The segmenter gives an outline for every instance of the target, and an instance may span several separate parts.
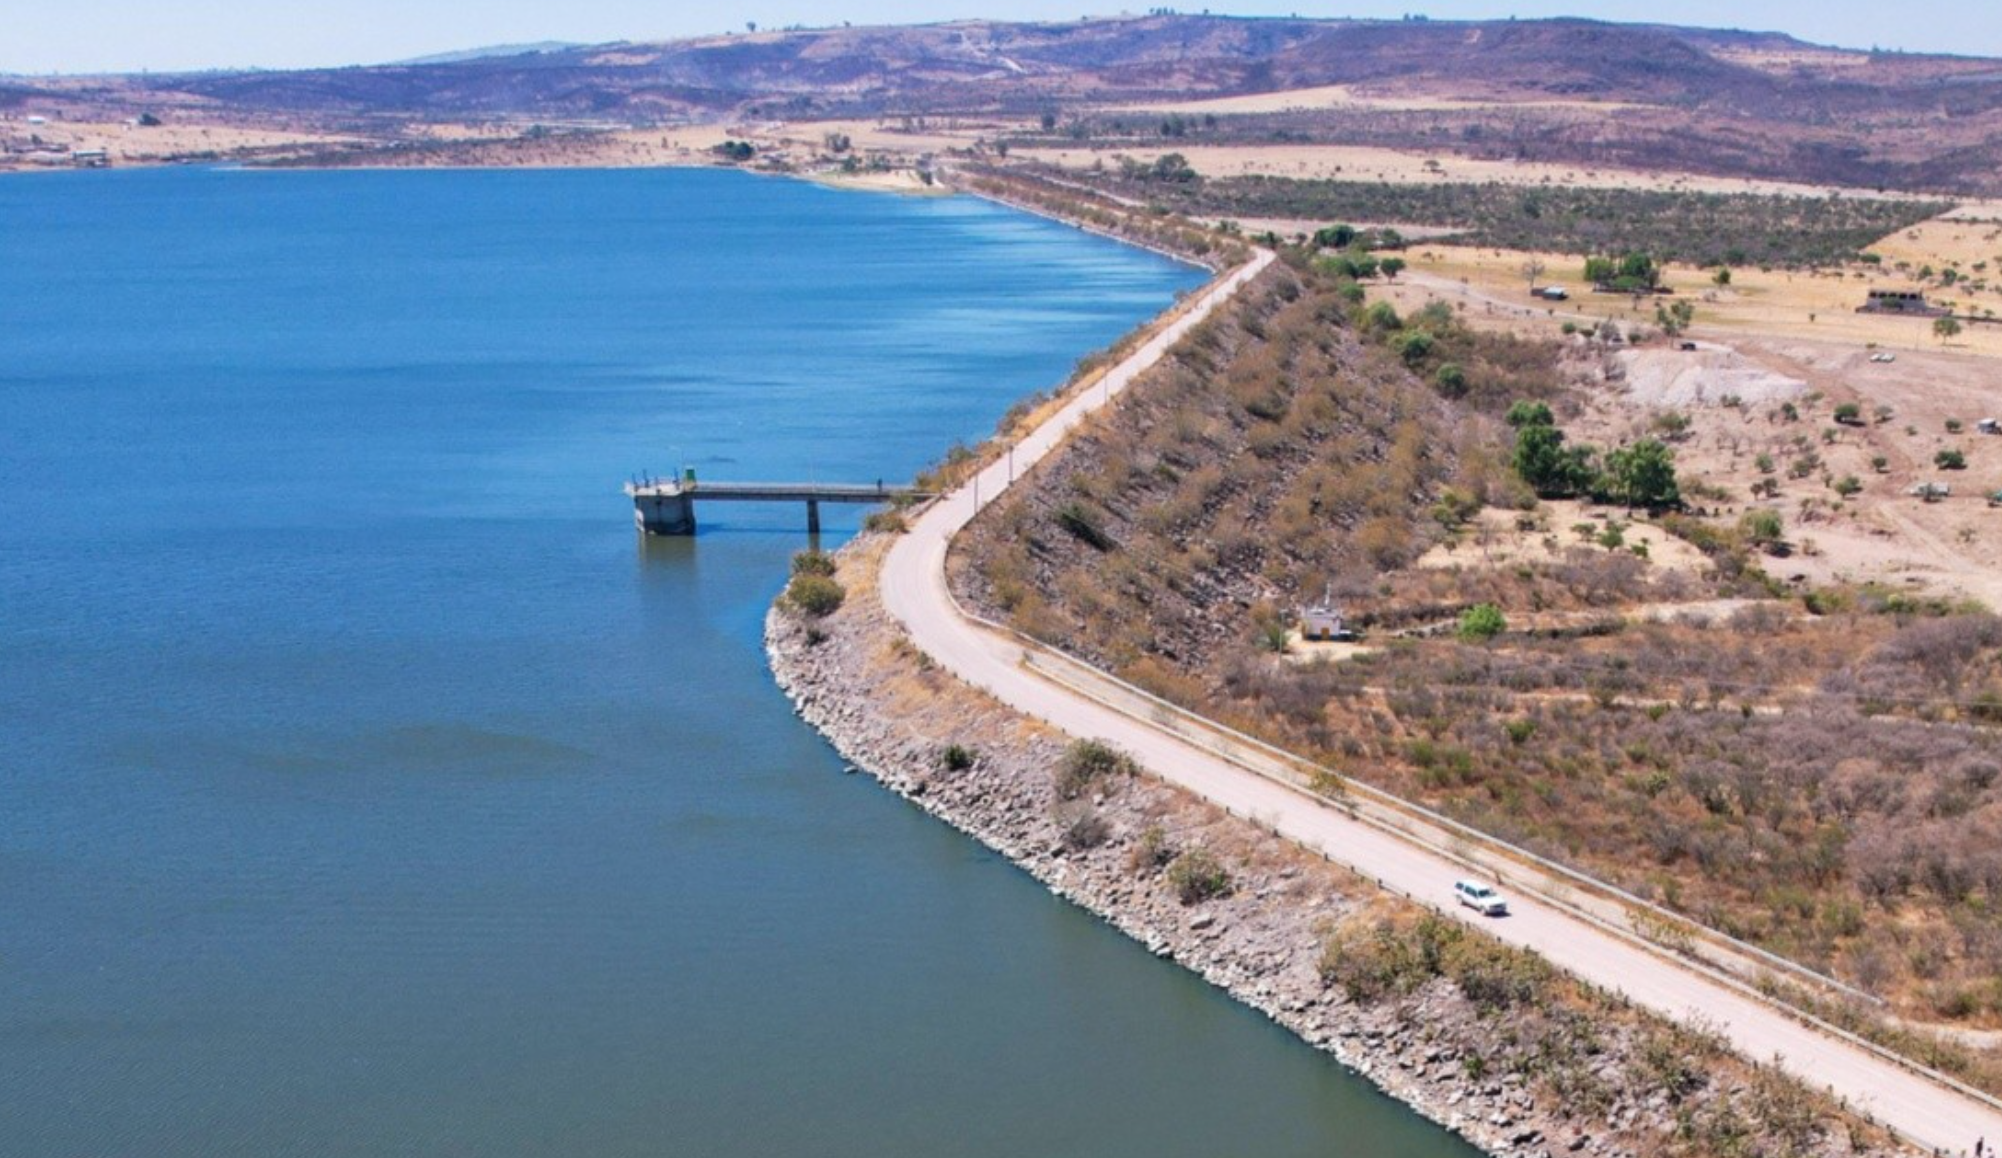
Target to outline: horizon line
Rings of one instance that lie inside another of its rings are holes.
[[[1662,20],[1621,20],[1579,15],[1434,18],[1422,15],[1395,17],[1170,12],[1087,14],[1068,20],[1016,20],[988,17],[969,17],[881,24],[792,24],[776,27],[751,27],[658,38],[618,38],[601,41],[541,41],[442,48],[396,59],[298,65],[214,65],[189,67],[24,71],[0,69],[0,79],[49,80],[341,71],[404,67],[443,67],[561,51],[644,45],[670,45],[733,37],[798,35],[856,29],[879,30],[932,28],[968,25],[1041,26],[1143,21],[1161,19],[1236,22],[1267,21],[1306,24],[1416,24],[1465,25],[1582,23],[1628,28],[1656,28],[1676,31],[1783,37],[1807,47],[1867,55],[1915,56],[1970,60],[2002,60],[2002,55],[1923,49],[1864,47],[1814,41],[1784,30],[1678,23]],[[436,59],[473,54],[465,60]]]

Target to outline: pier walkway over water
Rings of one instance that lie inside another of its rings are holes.
[[[696,531],[695,501],[760,502],[802,502],[806,505],[808,533],[820,532],[819,505],[823,502],[858,504],[886,504],[900,500],[930,497],[912,486],[876,484],[840,484],[744,482],[699,482],[691,477],[677,479],[630,482],[623,489],[634,501],[636,526],[650,535],[693,535]]]

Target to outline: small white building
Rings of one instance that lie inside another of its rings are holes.
[[[1343,611],[1329,599],[1319,604],[1301,610],[1301,632],[1304,639],[1311,641],[1332,641],[1352,639],[1354,634],[1347,625]]]

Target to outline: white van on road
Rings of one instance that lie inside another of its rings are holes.
[[[1469,879],[1463,879],[1456,882],[1453,887],[1455,895],[1461,903],[1487,916],[1502,916],[1508,913],[1507,903],[1501,894],[1486,884]]]

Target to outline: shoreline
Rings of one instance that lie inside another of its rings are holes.
[[[1057,212],[1021,199],[1011,198],[994,192],[955,186],[953,192],[974,197],[1120,244],[1145,251],[1194,268],[1220,273],[1224,267],[1160,246],[1122,235],[1114,231],[1071,219]],[[1163,314],[1142,324],[1130,333],[1139,333],[1158,322]]]
[[[1056,897],[1085,910],[1150,953],[1189,971],[1416,1114],[1495,1158],[1644,1158],[1670,1146],[1689,1122],[1747,1116],[1790,1079],[1773,1067],[1715,1051],[1705,1028],[1683,1029],[1645,1014],[1623,999],[1584,987],[1595,1014],[1560,1002],[1498,1009],[1476,1003],[1457,981],[1443,975],[1375,999],[1357,1000],[1321,973],[1329,930],[1394,917],[1404,903],[1366,877],[1290,842],[1277,841],[1261,820],[1225,812],[1143,769],[1127,779],[1102,782],[1072,802],[1058,797],[1052,773],[1063,758],[1068,737],[947,674],[919,651],[881,600],[877,577],[897,534],[864,531],[834,553],[849,598],[825,620],[805,621],[775,602],[765,619],[764,645],[771,674],[799,717],[836,749],[849,773],[859,773],[1009,861]],[[1227,893],[1191,903],[1178,897],[1170,874],[1143,856],[1150,838],[1162,835],[1171,849],[1212,851],[1232,875]],[[1788,1152],[1800,1155],[1916,1155],[1875,1126],[1818,1110],[1812,1140]],[[1667,1045],[1700,1069],[1696,1090],[1671,1101],[1646,1059]],[[1105,826],[1098,841],[1084,846],[1071,838],[1081,814]],[[1561,1065],[1567,1081],[1586,1083],[1593,1097],[1575,1099],[1553,1090]],[[942,758],[948,743],[968,748],[972,764],[955,770]]]
[[[1256,1011],[1411,1111],[1494,1156],[1548,1154],[1555,1148],[1614,1158],[1637,1158],[1643,1152],[1612,1144],[1603,1127],[1566,1122],[1558,1107],[1539,1104],[1519,1080],[1465,1081],[1463,1059],[1484,1055],[1503,1026],[1477,1017],[1460,996],[1435,985],[1396,1005],[1364,1009],[1323,984],[1314,964],[1319,948],[1313,927],[1368,903],[1359,890],[1333,891],[1325,885],[1347,871],[1290,846],[1264,850],[1272,864],[1262,874],[1241,873],[1234,895],[1194,907],[1180,905],[1165,888],[1136,887],[1120,868],[1130,843],[1116,838],[1092,852],[1067,850],[1044,770],[1062,756],[1062,738],[967,687],[959,690],[986,708],[985,717],[968,701],[955,705],[953,735],[979,734],[975,768],[955,775],[938,769],[938,742],[922,734],[944,721],[915,720],[864,690],[850,664],[859,653],[899,648],[904,636],[871,589],[839,614],[852,629],[816,643],[805,628],[775,604],[766,617],[764,644],[772,676],[795,710],[856,771],[1002,857],[1061,900],[1080,907],[1158,957],[1181,966],[1241,1005]],[[1131,813],[1125,836],[1141,817],[1179,810],[1190,813],[1176,829],[1201,831],[1210,844],[1259,841],[1265,834],[1251,823],[1190,799],[1147,776],[1107,794],[1104,811]],[[889,542],[883,535],[865,532],[838,550],[845,578],[858,563],[873,572]]]
[[[905,588],[890,589],[895,605],[882,602],[886,562],[902,535],[865,534],[836,552],[841,578],[855,587],[848,606],[810,627],[776,603],[766,618],[767,662],[798,714],[857,769],[1002,855],[1042,884],[1332,1055],[1404,1105],[1493,1154],[1548,1154],[1559,1134],[1572,1134],[1563,1149],[1609,1156],[1652,1153],[1698,1116],[1765,1119],[1774,1090],[1797,1090],[1809,1117],[1794,1153],[1832,1154],[1845,1132],[1850,1152],[1909,1153],[1833,1100],[1821,1101],[1786,1070],[1736,1055],[1707,1030],[1648,1012],[1614,991],[1567,979],[1513,1014],[1529,1019],[1531,1047],[1577,1055],[1576,1026],[1590,1026],[1593,1083],[1603,1099],[1578,1121],[1555,1076],[1521,1057],[1516,1029],[1489,1004],[1475,1009],[1460,982],[1436,971],[1387,1001],[1380,991],[1360,1006],[1337,993],[1323,953],[1335,913],[1383,914],[1407,921],[1424,911],[1361,874],[1277,835],[1279,820],[1225,813],[1195,793],[1143,769],[1132,783],[1148,783],[1142,816],[1201,814],[1183,828],[1203,834],[1191,851],[1217,850],[1236,873],[1289,862],[1240,882],[1247,893],[1176,905],[1148,848],[1147,834],[1110,787],[1082,807],[1114,847],[1110,859],[1070,843],[1081,805],[1055,798],[1050,774],[1062,755],[1049,739],[1054,729],[942,671],[901,622]],[[1674,1108],[1650,1083],[1648,1052],[1666,1038],[1697,1060],[1700,1095],[1676,1095]],[[978,775],[940,762],[945,747],[972,743],[981,754]],[[899,688],[928,680],[931,705],[912,711]],[[1269,898],[1299,894],[1303,884],[1313,899],[1307,906],[1274,907]],[[1154,332],[1183,309],[1179,303],[1135,332]]]

